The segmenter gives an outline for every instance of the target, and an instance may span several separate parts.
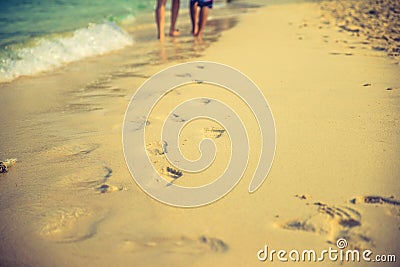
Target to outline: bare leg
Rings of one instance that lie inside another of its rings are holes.
[[[180,0],[172,0],[171,15],[171,22],[169,35],[172,36],[178,36],[179,34],[179,32],[175,27],[178,16],[180,4]]]
[[[199,40],[203,39],[202,38],[202,33],[206,24],[207,19],[209,10],[210,9],[206,6],[202,7],[201,6],[199,17],[198,27],[198,31],[196,35]]]
[[[198,5],[196,1],[194,4],[190,4],[190,15],[192,24],[192,28],[191,33],[195,36],[197,35],[198,27],[197,17]]]
[[[166,0],[157,0],[157,4],[155,12],[155,15],[157,27],[158,36],[157,34],[158,39],[163,40],[164,40],[165,35],[164,31],[165,21],[165,12]]]

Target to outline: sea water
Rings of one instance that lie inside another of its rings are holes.
[[[134,24],[137,17],[148,14],[153,15],[156,0],[94,0],[90,1],[74,0],[35,0],[31,1],[17,0],[0,0],[0,82],[10,81],[21,76],[31,75],[56,68],[64,64],[85,58],[103,54],[135,44],[134,34],[126,32],[127,26]],[[187,1],[181,1],[181,10],[187,10]],[[225,1],[216,1],[218,6]],[[171,1],[167,1],[167,11]]]
[[[134,44],[133,36],[127,33],[121,26],[125,23],[132,22],[139,13],[151,13],[154,7],[154,0],[115,0],[111,1],[101,0],[92,1],[70,0],[35,0],[31,1],[17,0],[10,1],[6,0],[0,0],[0,82],[9,81],[23,75],[30,75],[57,67],[63,64],[92,56],[102,54]]]

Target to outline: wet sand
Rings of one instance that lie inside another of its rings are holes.
[[[240,182],[227,196],[208,206],[191,209],[174,208],[160,203],[147,196],[134,182],[126,166],[122,152],[121,129],[126,108],[132,95],[148,77],[168,66],[187,61],[189,57],[180,57],[181,47],[188,44],[196,48],[190,36],[183,36],[180,42],[169,41],[162,47],[154,40],[147,43],[148,51],[161,51],[146,58],[157,63],[142,69],[132,57],[135,51],[123,50],[103,58],[83,61],[40,76],[22,78],[1,87],[3,103],[1,109],[4,116],[1,131],[0,160],[17,157],[18,161],[6,174],[0,174],[0,236],[0,266],[238,266],[281,265],[280,261],[260,262],[256,253],[266,245],[271,249],[299,250],[336,248],[337,238],[345,238],[350,249],[370,249],[375,254],[399,254],[400,217],[398,176],[399,134],[399,64],[384,51],[378,51],[356,36],[350,36],[334,23],[323,22],[332,14],[316,3],[305,3],[264,7],[251,14],[244,15],[236,26],[223,33],[216,43],[205,43],[196,60],[216,61],[239,69],[256,83],[264,94],[274,115],[276,125],[277,145],[273,166],[264,184],[252,195],[247,190],[258,161],[259,153],[253,116],[229,94],[210,88],[208,97],[220,97],[237,108],[252,137],[249,165]],[[198,141],[205,137],[214,139],[223,154],[214,167],[195,179],[207,182],[217,173],[223,171],[229,140],[226,135],[204,130],[220,126],[207,122],[200,122],[182,134],[187,158],[197,158]],[[155,167],[162,171],[166,166],[157,132],[171,102],[196,95],[196,88],[186,91],[183,87],[173,91],[172,98],[155,110],[150,120],[147,147],[151,158],[157,161]],[[325,260],[323,266],[339,266],[341,262]],[[184,171],[179,183],[192,177]],[[288,261],[287,266],[309,264]],[[349,262],[346,266],[362,266],[366,264]],[[367,264],[371,266],[380,266],[377,262]],[[384,266],[396,266],[395,262]]]

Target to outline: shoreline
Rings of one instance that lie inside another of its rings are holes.
[[[167,66],[183,62],[192,56],[181,57],[180,53],[193,45],[193,40],[182,36],[177,43],[167,41],[165,60],[153,51],[163,51],[155,40],[143,45],[142,50],[151,54],[139,61],[132,57],[136,51],[121,51],[100,59],[90,59],[37,77],[21,78],[10,84],[1,86],[4,92],[4,114],[0,158],[17,157],[19,161],[6,175],[0,174],[0,213],[1,223],[0,234],[4,241],[0,246],[0,265],[67,266],[130,266],[137,263],[143,266],[158,266],[167,263],[172,266],[245,266],[261,264],[257,259],[257,252],[266,245],[273,249],[324,249],[335,244],[338,237],[346,237],[349,248],[370,249],[376,254],[398,252],[400,209],[394,204],[400,198],[398,157],[400,152],[398,98],[400,92],[399,65],[378,51],[365,50],[359,40],[338,31],[334,25],[321,22],[320,6],[314,2],[264,7],[240,17],[240,22],[217,36],[218,40],[197,54],[195,48],[191,48],[197,60],[217,61],[239,69],[258,85],[267,99],[275,119],[277,136],[277,150],[271,171],[261,188],[251,195],[247,190],[257,163],[257,152],[251,152],[248,168],[238,185],[228,195],[211,205],[193,209],[180,209],[163,205],[149,197],[136,185],[126,167],[121,144],[121,128],[126,107],[136,89],[153,74]],[[204,137],[203,124],[185,134],[189,148],[182,149],[191,157],[196,158],[198,140]],[[149,124],[156,128],[168,112],[161,107]],[[196,95],[196,89],[187,95],[182,88],[170,95],[175,100]],[[155,152],[158,143],[155,134],[149,136],[149,145]],[[247,122],[253,119],[241,106],[234,104]],[[367,196],[380,196],[381,203],[370,202]],[[227,136],[223,134],[216,142],[224,147]],[[91,70],[98,62],[107,67],[98,71]],[[324,262],[323,266],[339,266],[341,262]],[[218,171],[223,170],[223,162],[217,162]],[[345,263],[349,266],[358,266],[363,263]],[[293,267],[298,262],[287,262]]]
[[[213,42],[217,41],[222,31],[226,30],[234,26],[242,13],[250,12],[260,6],[237,2],[228,5],[219,2],[214,8],[209,20],[208,35],[202,45],[191,45],[192,37],[190,33],[189,16],[187,9],[181,9],[180,19],[177,24],[182,28],[180,37],[174,39],[168,38],[164,44],[160,44],[155,37],[155,25],[153,12],[148,11],[141,14],[134,20],[118,23],[108,19],[102,22],[90,23],[86,26],[66,32],[53,33],[34,38],[28,42],[6,46],[2,52],[2,61],[0,81],[0,85],[12,82],[19,79],[50,75],[64,69],[74,68],[74,64],[91,61],[104,62],[104,58],[111,57],[116,54],[125,54],[125,58],[118,59],[123,62],[126,57],[149,63],[158,63],[152,61],[158,61],[162,63],[168,61],[167,53],[179,49],[179,57],[175,55],[175,60],[192,58],[197,56]],[[168,7],[166,13],[166,26],[171,18]],[[112,37],[112,41],[106,40],[108,36]],[[133,53],[128,50],[134,50],[138,53]],[[120,68],[125,69],[123,64]]]

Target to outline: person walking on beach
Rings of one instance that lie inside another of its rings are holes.
[[[155,16],[156,20],[158,35],[158,39],[163,40],[165,36],[164,30],[165,20],[165,16],[166,0],[157,0],[157,4],[155,12]],[[176,22],[178,17],[180,2],[180,0],[172,0],[171,13],[171,21],[169,35],[170,36],[174,37],[179,35],[179,32],[175,27]]]
[[[197,37],[198,41],[202,39],[202,33],[206,24],[207,19],[209,10],[209,8],[212,8],[213,2],[213,0],[189,0],[191,22],[192,22],[192,31],[193,36]],[[198,13],[198,8],[200,8],[199,16]]]

